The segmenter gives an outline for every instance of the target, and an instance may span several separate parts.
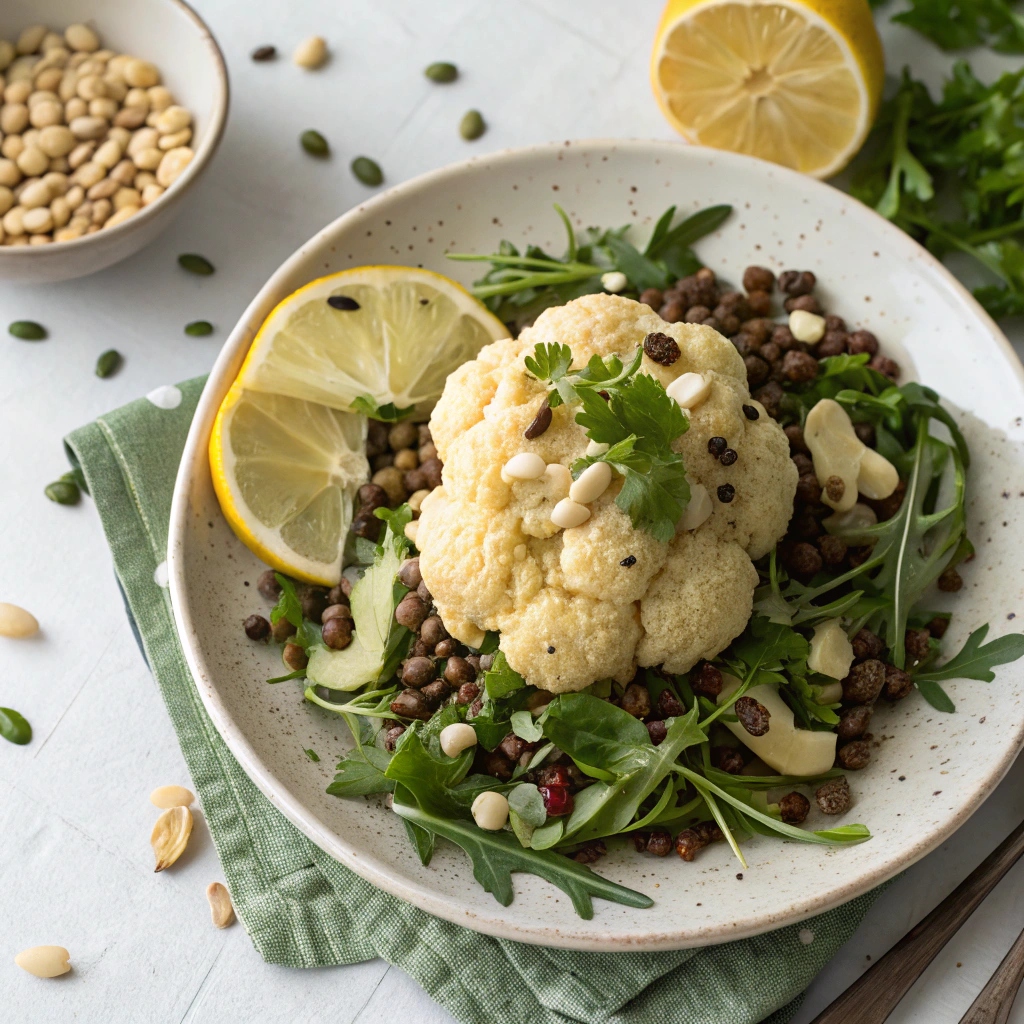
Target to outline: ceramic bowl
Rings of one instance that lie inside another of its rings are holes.
[[[1003,666],[992,683],[950,682],[956,714],[937,713],[916,693],[895,706],[878,708],[870,767],[850,775],[855,803],[841,821],[867,823],[873,839],[852,848],[829,848],[756,837],[744,845],[749,868],[741,870],[724,843],[707,848],[692,864],[613,846],[595,870],[656,900],[647,911],[596,900],[593,920],[580,920],[563,894],[538,878],[515,875],[515,902],[503,908],[476,883],[463,852],[442,842],[429,868],[419,864],[398,818],[377,797],[343,800],[326,795],[336,758],[350,745],[343,721],[304,702],[300,684],[267,685],[262,681],[283,671],[277,650],[247,641],[240,625],[247,615],[267,609],[253,585],[262,567],[226,526],[212,491],[206,445],[215,412],[264,317],[283,296],[315,277],[364,263],[418,263],[468,282],[480,268],[445,260],[445,251],[493,252],[502,237],[560,252],[565,242],[552,203],[561,204],[577,226],[630,224],[640,243],[670,203],[684,213],[715,203],[732,203],[736,213],[698,246],[702,258],[725,280],[738,281],[748,263],[814,270],[827,309],[877,333],[908,379],[919,378],[947,397],[972,446],[969,522],[978,557],[964,567],[965,588],[957,595],[936,595],[934,606],[956,609],[947,644],[956,648],[972,628],[989,621],[992,637],[1013,629],[1012,616],[1024,614],[1024,381],[1020,364],[999,330],[941,265],[903,233],[851,198],[828,186],[755,159],[671,143],[581,142],[525,149],[471,160],[408,182],[350,211],[312,238],[277,271],[248,308],[221,353],[199,406],[177,480],[170,532],[169,568],[172,600],[183,646],[203,702],[231,750],[260,789],[316,844],[373,883],[443,918],[488,933],[529,942],[591,950],[670,949],[735,939],[803,920],[867,891],[928,853],[969,818],[1006,772],[1024,739],[1024,666]],[[814,810],[807,825],[837,824]],[[317,750],[321,762],[312,764],[303,749]]]
[[[127,258],[152,241],[171,221],[209,163],[221,139],[227,116],[229,93],[227,69],[220,48],[203,20],[181,0],[28,0],[6,0],[0,7],[0,38],[15,40],[24,27],[42,23],[61,33],[68,24],[85,23],[97,30],[105,47],[154,62],[178,102],[193,114],[193,160],[167,192],[126,222],[73,241],[36,246],[0,247],[0,280],[29,284],[44,283],[85,276]]]

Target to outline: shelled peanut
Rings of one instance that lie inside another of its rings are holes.
[[[39,25],[24,29],[15,43],[0,40],[0,245],[35,245],[69,241],[121,224],[163,195],[193,159],[191,113],[175,103],[172,93],[162,84],[160,70],[147,61],[104,48],[92,27],[71,24],[62,35]]]

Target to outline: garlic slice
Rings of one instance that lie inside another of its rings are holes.
[[[808,668],[837,680],[843,680],[848,674],[854,658],[853,648],[839,618],[832,618],[816,626],[810,644],[810,651],[807,661]]]

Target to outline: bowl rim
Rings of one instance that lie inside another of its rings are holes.
[[[183,12],[199,29],[215,68],[217,84],[217,92],[211,115],[210,130],[204,138],[193,159],[179,178],[157,200],[141,209],[137,215],[111,228],[73,239],[41,245],[0,246],[0,259],[32,258],[42,260],[54,252],[68,252],[73,246],[75,252],[86,253],[90,245],[106,244],[111,240],[150,221],[170,204],[177,201],[194,182],[213,157],[225,131],[230,98],[230,83],[226,60],[214,34],[204,20],[186,0],[163,0]]]
[[[310,256],[368,213],[471,172],[480,165],[509,165],[575,150],[602,152],[627,150],[649,155],[688,153],[782,177],[800,185],[812,197],[830,192],[854,216],[866,218],[897,255],[920,261],[965,303],[968,311],[1008,358],[1018,385],[1024,389],[1024,368],[1003,332],[962,283],[936,257],[880,214],[830,184],[754,157],[666,140],[597,138],[535,144],[478,155],[416,176],[352,207],[308,239],[277,268],[243,312],[212,367],[191,425],[173,491],[167,550],[171,604],[185,659],[204,705],[224,741],[251,780],[297,828],[325,852],[368,881],[437,917],[492,936],[553,947],[604,952],[669,950],[729,942],[796,924],[847,902],[889,880],[938,847],[970,818],[1006,775],[1024,745],[1024,719],[1018,725],[1012,742],[987,776],[980,778],[948,819],[921,838],[915,836],[873,869],[827,891],[793,904],[784,915],[769,909],[749,909],[738,926],[713,925],[643,932],[603,934],[593,927],[584,935],[568,926],[546,921],[520,922],[502,916],[498,903],[490,916],[457,906],[383,863],[370,864],[341,836],[320,825],[314,813],[265,766],[224,703],[204,668],[202,653],[189,639],[194,633],[185,580],[185,546],[191,492],[199,474],[210,474],[206,451],[214,417],[259,324],[277,300],[270,297]]]

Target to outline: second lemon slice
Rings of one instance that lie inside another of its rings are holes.
[[[509,335],[505,326],[463,288],[448,278],[423,269],[394,266],[373,266],[356,268],[316,280],[288,297],[275,308],[257,335],[238,379],[248,389],[285,395],[347,410],[355,399],[369,395],[381,406],[392,402],[399,408],[429,404],[439,397],[449,372],[470,359],[487,343]]]
[[[757,156],[823,179],[841,170],[862,145],[878,108],[884,79],[884,56],[867,0],[669,0],[658,30],[651,63],[652,86],[663,111],[675,128],[695,143]]]

